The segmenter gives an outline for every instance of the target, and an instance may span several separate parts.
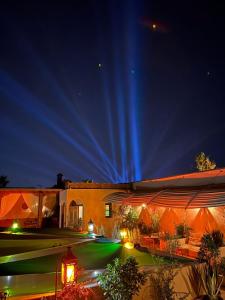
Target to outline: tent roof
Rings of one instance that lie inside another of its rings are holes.
[[[124,196],[121,194],[114,198],[113,201],[118,201],[126,205],[140,205],[144,203],[147,204],[151,204],[156,206],[176,208],[195,208],[214,207],[225,206],[225,190],[184,190],[186,189],[180,190],[173,190],[165,189],[167,190],[162,190],[158,192],[146,193],[139,193],[125,194]]]
[[[225,184],[225,168],[221,168],[223,169],[218,169],[207,171],[201,172],[197,172],[186,174],[167,177],[156,179],[146,180],[138,182],[133,183],[133,188],[137,190],[140,189],[158,189],[176,187],[186,187],[201,186],[210,185]]]

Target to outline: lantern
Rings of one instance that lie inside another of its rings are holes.
[[[94,224],[92,220],[90,218],[90,221],[88,223],[88,233],[91,234],[93,233],[94,229]]]
[[[61,268],[61,279],[63,286],[71,284],[77,281],[78,269],[78,260],[76,256],[72,253],[71,248],[69,246],[66,254],[62,259]]]

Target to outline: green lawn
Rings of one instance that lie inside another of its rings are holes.
[[[87,269],[104,268],[108,262],[112,261],[112,259],[118,256],[120,252],[121,248],[121,244],[115,244],[111,243],[107,244],[100,244],[93,242],[88,243],[80,245],[76,245],[73,249],[74,254],[78,257],[80,267]],[[62,255],[51,255],[48,256],[27,260],[10,263],[2,264],[0,266],[0,275],[6,275],[34,273],[41,273],[54,272],[56,269],[57,262]]]
[[[79,266],[85,269],[99,269],[104,268],[107,264],[112,262],[115,257],[120,257],[123,261],[129,256],[134,256],[137,260],[140,266],[147,265],[153,265],[166,264],[170,262],[170,260],[165,258],[160,258],[150,255],[149,253],[141,252],[135,249],[127,249],[121,246],[121,244],[105,243],[106,244],[100,243],[92,242],[88,243],[76,245],[73,249],[74,254],[78,257]],[[52,272],[56,271],[57,260],[58,261],[62,255],[52,255],[29,260],[20,261],[12,263],[0,264],[0,275],[6,275],[34,273],[45,273]]]
[[[47,230],[32,230],[35,232],[25,232],[22,234],[8,234],[0,232],[0,256],[9,255],[30,251],[48,248],[69,244],[77,241],[83,238],[88,238],[87,234],[76,233],[70,230],[49,229]]]

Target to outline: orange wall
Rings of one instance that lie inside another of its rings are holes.
[[[117,192],[121,192],[121,190],[101,189],[69,189],[63,192],[66,193],[67,213],[68,218],[70,203],[74,200],[78,204],[83,204],[84,210],[84,220],[83,218],[84,224],[83,229],[87,231],[87,225],[90,218],[98,228],[101,224],[104,228],[106,236],[111,236],[114,226],[118,220],[118,216],[113,212],[113,217],[109,218],[105,218],[105,205],[104,198],[109,194]],[[117,205],[113,203],[112,208],[113,211],[117,210]]]

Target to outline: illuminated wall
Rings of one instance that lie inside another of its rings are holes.
[[[60,197],[61,215],[65,214],[61,222],[61,227],[67,227],[70,225],[69,222],[71,206],[70,205],[72,201],[75,201],[77,205],[83,205],[83,229],[87,231],[87,224],[91,218],[95,225],[95,233],[102,225],[106,235],[111,237],[113,229],[115,225],[118,221],[118,217],[115,213],[119,205],[112,204],[112,210],[113,212],[112,217],[109,218],[105,217],[105,205],[104,198],[110,194],[117,192],[121,192],[121,190],[111,189],[69,189],[60,192]]]
[[[17,189],[7,189],[0,191],[0,227],[9,227],[15,219],[19,221],[22,227],[40,227],[42,222],[42,217],[51,215],[56,203],[57,191],[48,191],[44,189],[40,191],[29,189]]]

